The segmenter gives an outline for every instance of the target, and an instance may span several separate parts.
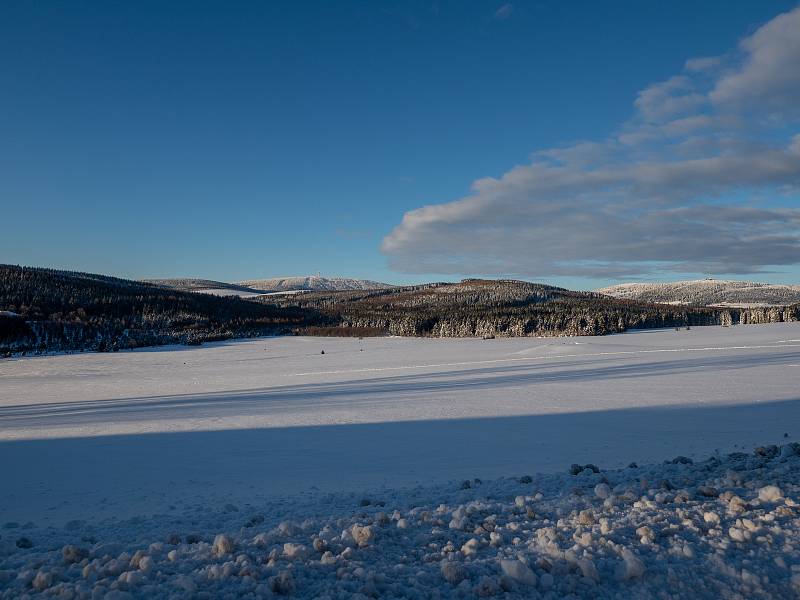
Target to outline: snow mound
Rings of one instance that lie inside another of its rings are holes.
[[[115,519],[93,524],[73,524],[63,529],[5,523],[0,540],[0,598],[39,597],[88,598],[163,598],[208,597],[265,598],[288,595],[298,598],[476,598],[549,598],[791,598],[800,593],[800,443],[779,447],[759,447],[753,454],[738,453],[692,462],[673,460],[650,466],[509,478],[463,486],[457,481],[430,487],[373,491],[368,497],[381,499],[364,504],[364,493],[314,494],[272,500],[262,506],[245,506],[242,510],[198,505],[195,512],[179,516],[156,515],[124,521]],[[24,529],[26,544],[14,544],[18,529]]]

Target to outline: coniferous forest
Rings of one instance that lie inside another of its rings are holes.
[[[0,269],[0,351],[3,355],[60,351],[112,351],[175,343],[194,345],[210,341],[266,335],[300,334],[324,336],[370,336],[381,335],[461,337],[606,335],[637,328],[681,327],[700,325],[731,325],[799,320],[799,305],[745,309],[678,306],[617,299],[596,293],[575,291],[521,281],[472,279],[456,283],[441,283],[376,290],[305,293],[244,298],[180,291],[155,284],[76,272],[2,265]]]
[[[152,284],[98,275],[5,265],[0,265],[0,352],[74,351],[83,350],[108,351],[174,343],[195,344],[206,341],[271,334],[289,333],[296,327],[304,324],[306,310],[276,307],[267,303],[255,303],[236,298],[177,291]]]

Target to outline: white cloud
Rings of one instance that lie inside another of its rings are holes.
[[[710,94],[710,100],[719,106],[758,111],[766,116],[800,117],[800,9],[796,9],[773,19],[750,36],[742,40],[739,46],[744,58],[741,68],[732,70],[719,79]]]
[[[692,113],[704,105],[707,100],[705,96],[694,91],[692,81],[689,77],[680,75],[650,86],[639,92],[638,96],[634,104],[642,116],[649,121],[659,121],[685,114]]]
[[[685,64],[685,70],[688,72],[711,72],[718,68],[722,64],[723,60],[721,57],[696,57],[687,60]]]
[[[509,3],[505,3],[496,10],[493,17],[497,20],[505,20],[509,18],[512,14],[514,10],[513,4]]]
[[[800,137],[797,133],[800,101],[800,44],[788,39],[790,30],[800,31],[800,8],[770,21],[739,44],[739,52],[721,57],[688,60],[684,72],[640,91],[634,103],[635,112],[615,139],[538,151],[530,164],[514,167],[500,177],[475,180],[470,195],[457,201],[423,207],[406,213],[401,223],[383,240],[382,249],[393,268],[406,272],[467,273],[510,273],[530,277],[573,275],[616,277],[660,271],[754,273],[770,265],[800,264],[800,209],[776,206],[762,200],[776,194],[796,198],[800,187]],[[762,90],[771,90],[771,99],[762,98]]]

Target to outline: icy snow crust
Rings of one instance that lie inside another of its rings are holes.
[[[800,594],[800,443],[708,458],[694,463],[679,456],[666,463],[608,471],[575,465],[569,473],[514,477],[482,482],[478,480],[396,490],[383,489],[366,496],[350,494],[309,494],[252,505],[217,507],[196,505],[179,516],[158,515],[145,519],[75,522],[62,529],[6,524],[0,543],[0,598],[43,597],[74,598],[265,598],[288,595],[299,598],[790,598]]]

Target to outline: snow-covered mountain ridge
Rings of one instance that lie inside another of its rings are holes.
[[[391,288],[391,285],[375,281],[341,277],[305,276],[291,276],[262,279],[244,280],[235,283],[237,285],[263,291],[293,291],[297,290],[326,291],[366,290]]]
[[[194,278],[151,279],[145,281],[152,283],[185,291],[191,291],[221,295],[237,295],[246,296],[268,292],[323,291],[339,291],[385,289],[393,286],[383,283],[374,281],[343,277],[303,276],[288,276],[262,279],[252,279],[235,282],[224,282],[206,279]]]
[[[756,305],[763,306],[776,306],[792,304],[800,302],[800,285],[787,285],[728,280],[705,279],[662,283],[629,283],[611,286],[594,291],[618,298],[648,302],[691,305],[698,306],[734,306],[747,307]]]

